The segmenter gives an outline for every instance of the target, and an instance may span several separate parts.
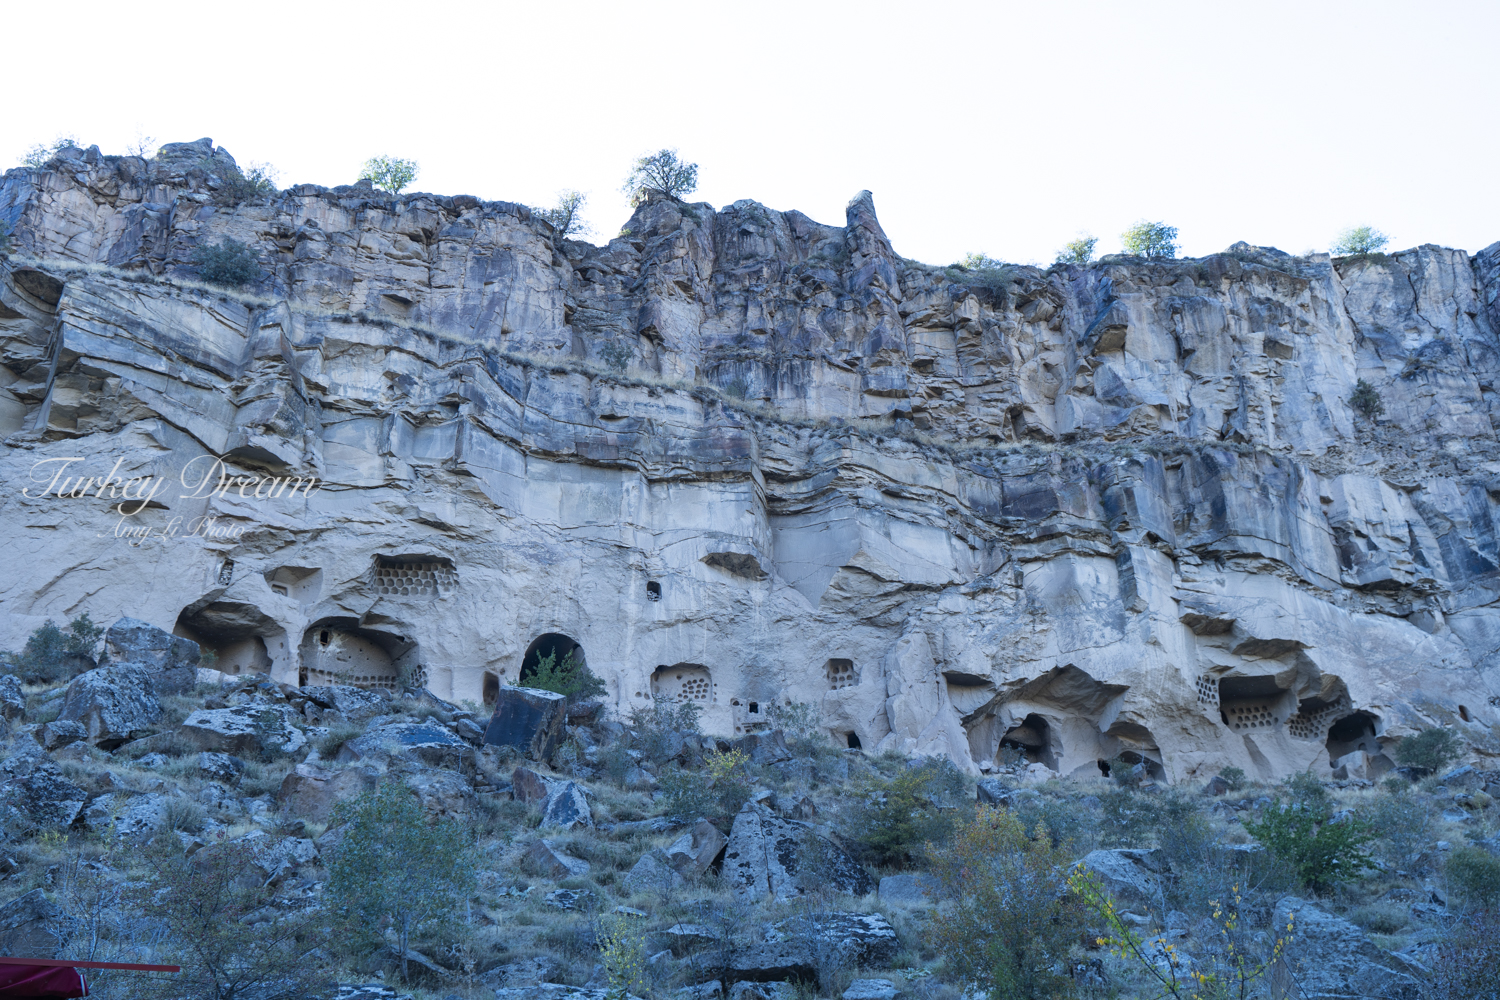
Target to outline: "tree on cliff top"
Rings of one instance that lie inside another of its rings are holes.
[[[375,186],[392,194],[397,194],[412,183],[418,175],[419,165],[417,161],[383,155],[379,155],[367,160],[360,175],[359,180],[370,180]]]
[[[1380,253],[1390,240],[1387,235],[1369,226],[1350,227],[1341,232],[1331,248],[1331,253],[1335,256],[1365,255]]]
[[[1176,242],[1178,235],[1178,229],[1159,221],[1155,222],[1141,220],[1127,229],[1121,236],[1125,253],[1149,258],[1168,259],[1174,258],[1179,248]]]
[[[1057,252],[1056,263],[1070,263],[1079,265],[1088,264],[1092,259],[1099,238],[1082,232],[1078,237],[1064,244],[1063,248]]]
[[[559,239],[565,239],[577,235],[586,235],[589,231],[589,227],[581,217],[581,210],[586,201],[586,195],[579,191],[570,189],[559,192],[557,205],[553,208],[535,210],[537,215],[553,226]]]
[[[623,189],[631,198],[632,206],[644,200],[646,189],[657,189],[677,200],[696,191],[698,164],[684,162],[676,149],[662,149],[654,153],[641,156],[634,162]]]

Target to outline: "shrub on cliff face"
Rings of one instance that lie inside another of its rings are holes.
[[[1435,772],[1457,759],[1462,751],[1461,740],[1455,732],[1446,728],[1437,727],[1424,730],[1413,736],[1404,738],[1394,751],[1398,763],[1430,772]]]
[[[1089,263],[1092,259],[1098,241],[1097,237],[1087,234],[1081,234],[1076,238],[1068,242],[1057,252],[1056,263],[1069,263],[1080,265]]]
[[[696,190],[698,165],[684,161],[676,149],[662,149],[654,153],[642,155],[636,159],[626,180],[623,190],[630,195],[632,206],[644,201],[646,189],[656,189],[675,199],[680,199]]]
[[[240,287],[258,280],[261,272],[254,252],[245,244],[230,238],[224,238],[218,246],[200,246],[195,249],[191,259],[193,264],[198,267],[201,281],[226,287]]]
[[[360,175],[359,180],[370,180],[376,187],[393,194],[398,194],[414,181],[419,171],[418,161],[383,155],[367,159]]]
[[[79,141],[72,135],[58,137],[51,145],[37,144],[33,145],[21,159],[21,165],[39,169],[43,167],[54,157],[63,150],[81,148]]]
[[[1349,401],[1350,405],[1368,419],[1374,420],[1383,413],[1383,402],[1378,392],[1372,384],[1363,379],[1359,379]]]
[[[7,252],[9,247],[9,241],[11,233],[11,228],[7,223],[0,222],[0,253]]]
[[[603,682],[589,670],[583,661],[579,659],[575,650],[569,652],[559,661],[555,649],[546,656],[539,658],[532,673],[528,674],[524,680],[524,686],[549,691],[566,696],[570,703],[584,699],[603,695],[607,690]]]
[[[1159,259],[1174,259],[1179,248],[1176,242],[1178,235],[1178,229],[1159,221],[1153,222],[1141,220],[1122,233],[1121,237],[1125,253],[1133,255]]]
[[[278,172],[268,164],[254,162],[242,170],[236,170],[221,178],[220,185],[215,194],[219,203],[235,207],[244,202],[277,194],[279,189],[277,183]]]
[[[588,234],[590,228],[581,217],[580,213],[587,199],[582,192],[575,190],[559,191],[557,205],[552,208],[535,210],[536,214],[553,226],[559,240]]]

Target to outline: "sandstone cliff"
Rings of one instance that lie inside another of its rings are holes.
[[[1499,716],[1496,385],[1500,364],[1500,243],[1475,256],[1432,245],[1370,260],[1297,257],[1242,243],[1209,258],[1155,262],[1117,256],[1092,265],[971,274],[900,258],[880,226],[868,191],[851,200],[843,228],[742,200],[721,210],[651,197],[605,247],[563,240],[523,205],[307,184],[255,201],[233,196],[229,154],[205,141],[167,146],[153,161],[70,149],[43,169],[13,169],[0,180],[0,219],[15,230],[0,278],[0,516],[9,546],[0,585],[0,646],[17,647],[45,617],[132,615],[198,640],[229,670],[385,685],[418,676],[441,698],[482,700],[517,678],[527,652],[578,646],[622,712],[655,696],[698,699],[710,732],[755,732],[780,705],[811,702],[841,743],[948,755],[975,769],[1009,748],[1065,775],[1122,753],[1175,781],[1236,765],[1262,779],[1367,753],[1427,724],[1453,724],[1484,751]],[[305,495],[180,497],[182,468],[218,455],[242,475],[316,477],[322,488]],[[63,458],[70,476],[166,477],[173,486],[129,518],[99,495],[39,496]],[[228,236],[256,249],[264,277],[240,292],[199,284],[191,253]],[[1372,422],[1347,403],[1359,377],[1377,386],[1385,413]]]

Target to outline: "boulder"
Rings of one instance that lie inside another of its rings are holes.
[[[807,824],[774,816],[768,809],[748,802],[735,818],[725,851],[724,870],[737,897],[746,902],[755,902],[770,896],[782,901],[801,895],[809,888],[822,888],[858,895],[869,893],[877,887],[870,875],[836,844],[816,834]]]
[[[928,905],[936,902],[942,886],[937,879],[929,875],[921,873],[904,873],[883,877],[879,882],[878,897],[882,903],[906,905]]]
[[[584,789],[575,782],[554,782],[543,809],[541,827],[568,830],[593,826],[592,814]]]
[[[272,846],[257,853],[253,863],[270,880],[279,881],[302,865],[318,860],[319,852],[312,839],[287,836]]]
[[[159,695],[178,694],[190,691],[196,683],[200,651],[197,644],[139,620],[126,617],[118,620],[106,631],[103,661],[112,664],[133,664],[144,668],[152,679],[154,692]]]
[[[172,796],[159,793],[135,795],[123,792],[102,795],[90,802],[85,814],[84,824],[92,831],[115,836],[137,843],[144,843],[166,828],[168,807]]]
[[[749,734],[731,743],[731,747],[746,753],[752,762],[758,765],[770,765],[789,761],[794,757],[786,745],[783,731],[778,729],[770,732]]]
[[[1290,923],[1293,929],[1287,956],[1303,993],[1309,997],[1380,997],[1395,1000],[1414,1000],[1419,994],[1422,969],[1395,953],[1385,951],[1374,944],[1358,926],[1297,897],[1287,896],[1276,904],[1272,925],[1279,932]]]
[[[1363,780],[1376,781],[1393,770],[1394,764],[1384,753],[1373,755],[1361,750],[1357,750],[1339,758],[1333,763],[1332,777],[1336,780]]]
[[[706,873],[727,845],[728,840],[721,831],[701,817],[694,826],[665,849],[668,864],[677,872],[686,877],[696,878]]]
[[[326,822],[331,818],[336,804],[375,787],[379,779],[379,771],[368,767],[333,768],[315,764],[302,763],[296,766],[282,782],[277,797],[280,808],[294,816],[317,822]]]
[[[1165,857],[1160,850],[1122,849],[1092,851],[1077,863],[1099,875],[1108,891],[1123,902],[1153,905],[1160,901],[1161,879],[1170,874]]]
[[[1016,793],[1016,789],[1011,789],[996,778],[985,778],[977,782],[976,789],[977,802],[997,806],[1005,806],[1009,804]]]
[[[566,911],[585,911],[595,909],[597,904],[597,895],[589,890],[557,889],[547,893],[544,900],[547,904]]]
[[[1485,783],[1483,774],[1471,765],[1462,765],[1444,774],[1438,779],[1440,784],[1446,787],[1451,791],[1472,791],[1481,788]]]
[[[475,757],[472,747],[445,727],[432,722],[417,723],[397,723],[381,726],[343,744],[336,757],[337,762],[368,761],[385,761],[398,757],[433,768],[474,771]]]
[[[200,709],[193,712],[178,729],[180,736],[197,750],[224,753],[242,757],[258,757],[277,754],[293,754],[307,747],[307,736],[294,724],[300,717],[284,703],[255,702],[221,709]]]
[[[671,866],[668,856],[661,849],[654,849],[644,854],[626,875],[623,880],[625,885],[630,891],[640,893],[654,893],[663,896],[682,887],[683,883],[683,876]]]
[[[796,990],[790,982],[759,982],[739,981],[732,985],[728,993],[729,1000],[792,1000],[796,995]]]
[[[8,814],[4,817],[27,829],[56,829],[68,827],[76,820],[88,798],[88,793],[65,777],[55,763],[49,759],[39,746],[34,744],[0,764],[0,812]]]
[[[204,778],[229,784],[238,784],[243,774],[245,764],[241,759],[224,753],[205,751],[198,754],[198,774]]]
[[[1219,775],[1215,775],[1207,784],[1203,792],[1204,796],[1217,797],[1225,795],[1230,790],[1228,781]]]
[[[25,718],[26,700],[19,677],[12,674],[0,675],[0,719],[12,722],[21,722]]]
[[[468,780],[460,774],[448,770],[423,768],[403,775],[404,785],[417,796],[429,820],[442,819],[454,819],[467,821],[472,814],[477,801],[473,788]]]
[[[484,742],[491,745],[515,747],[531,760],[549,761],[565,735],[566,697],[562,695],[537,689],[506,686],[498,692],[495,708],[484,735]]]
[[[389,696],[378,690],[361,688],[350,685],[324,685],[300,688],[297,693],[325,711],[335,711],[351,722],[370,718],[385,712],[389,704]]]
[[[755,982],[772,982],[816,979],[818,969],[832,964],[848,966],[887,967],[899,949],[899,940],[894,929],[882,915],[851,912],[819,912],[784,920],[767,929],[763,943],[735,949],[731,964],[737,978]]]
[[[568,855],[551,841],[544,838],[536,841],[527,849],[526,858],[548,877],[557,880],[585,875],[590,871],[590,865],[585,861]]]
[[[38,888],[0,905],[0,954],[48,959],[60,958],[59,950],[70,938],[76,922],[63,909],[48,898],[42,889]]]
[[[855,979],[841,995],[841,1000],[894,1000],[900,993],[892,981],[881,979]]]
[[[551,793],[552,782],[533,770],[519,766],[512,774],[512,795],[517,802],[544,805]]]
[[[66,690],[58,720],[80,722],[85,728],[90,742],[104,750],[112,750],[127,742],[147,735],[162,713],[151,673],[146,667],[133,664],[120,664],[96,668],[75,677]]]
[[[88,732],[82,723],[76,721],[59,719],[42,725],[36,729],[34,735],[39,744],[48,751],[54,751],[87,738]]]

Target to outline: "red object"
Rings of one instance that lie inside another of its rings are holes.
[[[0,965],[26,965],[44,967],[58,967],[139,971],[179,972],[181,966],[68,960],[56,960],[29,958],[0,957]]]
[[[0,997],[9,1000],[21,1000],[27,998],[75,998],[87,996],[87,987],[81,975],[76,969],[59,964],[53,965],[19,964],[15,959],[0,965]]]

